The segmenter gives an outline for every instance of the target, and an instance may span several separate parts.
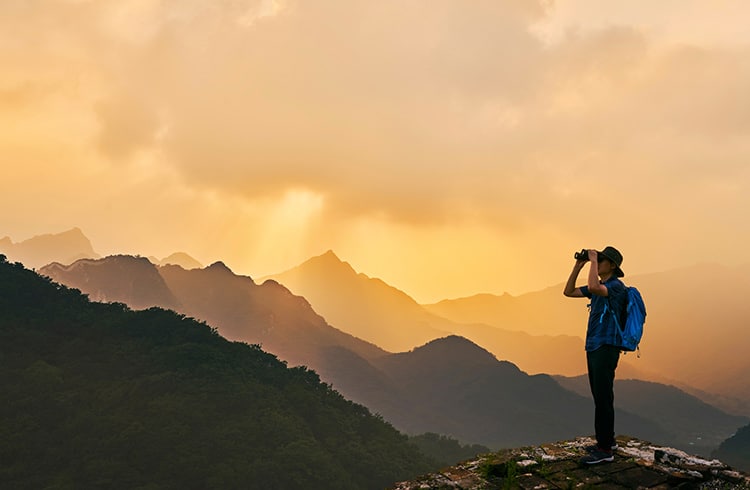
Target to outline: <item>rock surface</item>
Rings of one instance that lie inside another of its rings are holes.
[[[534,447],[506,450],[482,456],[435,473],[423,476],[412,481],[396,483],[392,490],[439,490],[548,489],[602,488],[611,489],[750,489],[750,476],[734,470],[718,460],[706,460],[672,448],[657,446],[647,442],[627,437],[619,438],[614,462],[589,466],[581,465],[578,460],[587,453],[585,447],[594,444],[594,439],[583,437],[572,441],[566,441]]]

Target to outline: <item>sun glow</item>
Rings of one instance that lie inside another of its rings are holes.
[[[408,3],[337,0],[324,3],[280,0],[194,1],[127,0],[107,2],[67,0],[50,2],[0,2],[0,165],[0,208],[5,209],[0,236],[24,237],[81,227],[100,254],[129,252],[161,256],[184,250],[204,263],[220,260],[245,275],[271,275],[331,249],[363,272],[383,279],[424,300],[489,291],[524,292],[563,280],[569,254],[578,248],[614,243],[627,252],[630,274],[702,261],[708,248],[718,257],[744,257],[740,245],[750,242],[750,227],[742,212],[750,206],[746,166],[750,71],[744,1],[665,0],[658,5],[588,0],[460,3],[417,0]],[[616,220],[586,222],[602,195],[601,178],[611,172],[604,207]]]
[[[292,264],[296,261],[304,260],[306,251],[311,238],[311,233],[325,206],[325,200],[323,195],[304,189],[299,188],[287,190],[279,200],[270,203],[257,228],[263,232],[258,236],[254,236],[252,240],[257,243],[254,255],[259,258],[264,257],[274,257],[275,262]]]

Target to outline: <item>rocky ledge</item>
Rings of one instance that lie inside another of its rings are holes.
[[[750,477],[716,460],[706,460],[672,448],[662,447],[643,441],[627,437],[618,437],[618,447],[614,462],[588,466],[579,465],[579,459],[587,453],[585,447],[594,444],[593,438],[584,437],[571,441],[566,441],[534,447],[506,450],[481,456],[453,467],[406,482],[397,483],[392,490],[432,490],[555,489],[595,488],[618,489],[741,489],[750,490]]]

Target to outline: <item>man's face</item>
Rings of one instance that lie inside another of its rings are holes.
[[[614,269],[613,263],[608,259],[602,256],[598,256],[598,275],[603,277],[613,273]]]

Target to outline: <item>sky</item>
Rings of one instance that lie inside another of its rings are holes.
[[[750,6],[743,0],[556,0],[3,0],[0,4],[0,234],[16,241],[80,226],[99,254],[129,253],[162,257],[182,250],[206,265],[220,259],[236,272],[256,278],[280,272],[331,249],[358,270],[396,286],[423,303],[487,292],[519,294],[564,282],[571,270],[575,250],[613,245],[623,253],[625,277],[707,262],[735,265],[748,262],[750,188]]]

